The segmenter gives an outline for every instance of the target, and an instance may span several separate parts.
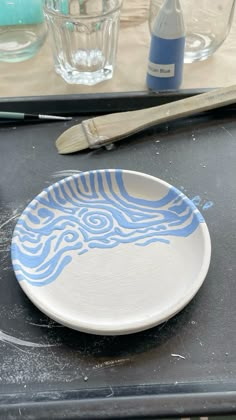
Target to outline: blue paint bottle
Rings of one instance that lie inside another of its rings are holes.
[[[147,84],[148,88],[154,91],[171,91],[179,89],[182,82],[184,57],[185,39],[185,31],[183,15],[179,0],[165,0],[158,15],[155,20],[153,25],[151,42],[150,46],[148,67],[147,74]]]

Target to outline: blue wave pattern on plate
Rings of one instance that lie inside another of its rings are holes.
[[[19,281],[25,280],[32,285],[39,286],[44,286],[56,280],[66,266],[72,261],[72,257],[81,258],[83,254],[93,249],[110,249],[120,245],[133,243],[138,246],[146,246],[155,242],[170,243],[170,236],[187,237],[193,233],[204,219],[191,201],[179,191],[173,187],[169,189],[166,195],[159,200],[153,201],[147,200],[130,195],[124,184],[122,170],[113,171],[93,171],[68,178],[57,183],[47,189],[33,200],[23,213],[16,226],[13,237],[12,246],[12,259],[15,272]]]

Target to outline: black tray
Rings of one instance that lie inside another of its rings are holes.
[[[236,292],[235,283],[236,261],[236,184],[235,179],[236,157],[236,134],[235,105],[146,130],[116,144],[113,150],[108,151],[104,148],[62,156],[57,153],[54,143],[57,136],[72,124],[79,123],[81,119],[99,113],[133,109],[151,106],[193,95],[201,91],[182,91],[177,94],[155,95],[142,92],[117,94],[27,98],[8,98],[0,100],[0,110],[52,113],[64,115],[73,114],[73,122],[20,123],[0,121],[0,378],[0,419],[75,419],[154,418],[225,415],[236,417],[236,336],[235,331],[236,311]],[[38,311],[23,293],[17,282],[11,266],[10,247],[12,232],[18,217],[29,202],[44,188],[74,171],[99,168],[122,168],[144,172],[163,179],[180,189],[190,198],[199,196],[199,208],[207,221],[212,241],[212,259],[210,269],[203,286],[188,306],[168,322],[155,328],[134,335],[114,337],[93,336],[61,327]],[[205,204],[210,200],[214,205],[207,210]]]

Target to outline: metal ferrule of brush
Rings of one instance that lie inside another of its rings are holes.
[[[95,124],[93,119],[89,119],[91,120],[86,120],[81,123],[82,126],[88,142],[90,148],[95,149],[108,144],[112,142],[110,138],[103,136],[99,135]]]

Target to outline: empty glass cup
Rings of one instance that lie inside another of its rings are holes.
[[[181,0],[181,5],[183,12],[185,21],[186,33],[186,40],[184,61],[187,63],[191,63],[198,60],[200,61],[206,59],[214,53],[222,44],[226,38],[231,28],[234,12],[235,4],[235,0]],[[151,31],[154,20],[157,15],[164,0],[150,0],[149,24]]]
[[[11,62],[19,62],[31,58],[42,46],[46,38],[47,32],[47,28],[44,20],[42,0],[0,0],[0,61]]]
[[[116,56],[120,17],[120,11],[123,0],[45,0],[45,5],[44,10],[51,38],[56,72],[63,77],[66,82],[72,84],[94,85],[98,83],[112,78]]]

